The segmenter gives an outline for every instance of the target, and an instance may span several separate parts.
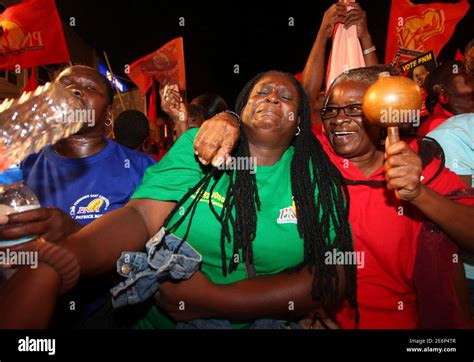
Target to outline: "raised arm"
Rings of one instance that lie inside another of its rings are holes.
[[[164,112],[170,117],[173,123],[176,134],[176,138],[179,138],[183,133],[189,129],[189,125],[188,118],[189,116],[187,106],[182,98],[177,84],[168,84],[168,85],[161,87],[159,91],[161,100],[161,107]]]
[[[325,71],[325,57],[326,43],[332,36],[333,30],[336,23],[344,23],[347,12],[345,5],[342,3],[334,3],[325,13],[321,25],[302,74],[302,84],[310,99],[311,108],[316,102],[318,95],[321,90]]]
[[[369,31],[368,31],[366,15],[365,11],[361,8],[359,4],[355,2],[350,4],[351,9],[347,12],[347,18],[344,25],[347,28],[353,25],[356,25],[358,37],[363,51],[365,50],[364,59],[366,66],[370,66],[378,64],[378,60],[375,49]]]

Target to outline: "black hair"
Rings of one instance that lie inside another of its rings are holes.
[[[127,110],[120,113],[117,117],[114,123],[114,130],[115,140],[120,144],[131,149],[136,149],[143,144],[150,134],[150,131],[148,119],[142,112],[135,110]]]
[[[470,40],[466,45],[464,49],[464,51],[463,55],[466,56],[468,51],[473,47],[474,47],[474,38]]]
[[[227,110],[228,108],[226,101],[220,96],[216,94],[212,93],[205,93],[195,98],[190,103],[201,106],[205,113],[203,118],[206,120],[221,112]]]
[[[201,105],[197,104],[190,104],[188,107],[188,117],[193,119],[195,124],[195,125],[199,126],[207,119],[206,117],[206,113],[204,109]]]
[[[331,162],[319,142],[313,134],[311,129],[309,100],[302,87],[291,74],[277,72],[291,80],[298,92],[298,111],[300,134],[293,139],[294,153],[291,163],[291,184],[296,210],[298,231],[304,242],[304,258],[301,264],[294,267],[290,271],[296,271],[306,267],[313,274],[312,297],[324,305],[337,303],[339,279],[336,266],[325,263],[326,252],[331,252],[335,249],[341,251],[353,251],[352,235],[348,219],[349,209],[349,195],[347,187],[341,174]],[[253,265],[252,243],[256,236],[257,224],[257,212],[261,207],[255,174],[247,170],[221,171],[214,168],[179,201],[165,222],[165,227],[175,212],[180,209],[184,202],[193,195],[197,194],[181,217],[169,230],[175,231],[188,215],[192,218],[199,202],[209,185],[211,196],[218,181],[224,172],[228,173],[230,181],[221,213],[217,212],[210,201],[209,206],[222,227],[221,232],[221,250],[223,274],[231,273],[237,269],[239,261],[232,257],[229,263],[225,251],[225,242],[233,242],[233,256],[241,251],[246,266]],[[345,265],[346,291],[351,306],[356,307],[356,265]],[[264,76],[273,71],[258,74],[246,84],[236,101],[236,113],[241,114],[256,83]],[[241,124],[240,140],[233,155],[237,157],[250,157],[249,144],[245,129]],[[182,240],[187,238],[190,227],[189,223]],[[331,235],[331,224],[335,231],[334,241]]]

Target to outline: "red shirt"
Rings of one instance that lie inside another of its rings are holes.
[[[318,136],[323,134],[323,124],[321,121],[320,123],[314,124],[313,123],[311,127],[312,129],[312,133],[313,131],[314,135]]]
[[[427,120],[422,123],[417,132],[418,135],[422,136],[426,136],[429,132],[433,130],[442,124],[446,120],[455,115],[448,111],[443,108],[438,102],[433,111],[433,113]]]
[[[365,185],[349,185],[350,199],[350,213],[349,217],[354,239],[354,250],[364,254],[364,266],[357,269],[358,303],[360,317],[359,328],[368,329],[411,329],[416,327],[418,316],[415,291],[413,283],[413,274],[418,235],[421,229],[423,216],[419,210],[407,202],[398,200],[393,192],[387,191],[385,187],[372,187]],[[368,177],[364,176],[360,170],[348,160],[338,156],[334,151],[326,135],[317,136],[330,158],[347,180],[384,181],[383,166]],[[442,195],[465,187],[457,175],[444,168],[440,175],[428,186]],[[346,301],[336,312],[336,319],[342,328],[355,328],[355,314]],[[434,159],[423,171],[424,182],[428,181],[438,170],[439,161]],[[417,152],[417,142],[409,145]]]
[[[154,158],[157,162],[161,160],[168,151],[169,150],[165,150],[161,148],[158,150],[158,154],[155,154],[149,153],[150,156]]]

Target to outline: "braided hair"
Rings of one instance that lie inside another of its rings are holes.
[[[319,300],[324,304],[337,302],[339,278],[335,266],[325,263],[325,253],[334,249],[344,252],[353,250],[352,235],[348,220],[349,206],[349,195],[347,187],[341,174],[330,161],[319,142],[312,133],[310,118],[310,105],[304,90],[298,81],[289,73],[283,73],[294,85],[297,90],[299,100],[298,113],[300,120],[300,134],[293,139],[294,153],[291,165],[291,185],[298,219],[297,228],[300,236],[304,241],[304,258],[302,263],[290,271],[296,271],[306,266],[313,275],[312,297]],[[257,211],[261,207],[255,174],[245,170],[223,171],[212,168],[177,204],[165,223],[166,226],[173,215],[190,196],[193,200],[177,222],[168,230],[175,231],[190,213],[192,218],[199,201],[208,187],[213,182],[210,191],[211,196],[215,186],[224,173],[228,174],[230,180],[222,210],[219,214],[210,201],[209,206],[222,227],[221,236],[222,269],[225,276],[238,268],[239,258],[231,257],[228,265],[225,249],[226,242],[233,242],[233,255],[238,255],[240,250],[246,265],[253,264],[252,242],[255,238],[257,227]],[[344,269],[346,280],[346,292],[351,306],[356,307],[356,265],[346,265]],[[263,76],[274,71],[258,74],[246,84],[236,101],[236,113],[241,114],[255,85]],[[245,129],[241,124],[240,139],[233,156],[238,157],[250,157],[249,144]],[[336,234],[334,240],[331,239],[330,230],[332,224]],[[183,237],[183,241],[189,233],[190,222]],[[235,210],[235,217],[231,211]]]

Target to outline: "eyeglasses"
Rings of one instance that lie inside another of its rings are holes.
[[[327,119],[336,117],[339,113],[339,112],[342,108],[344,115],[349,116],[362,116],[363,114],[362,108],[362,104],[358,103],[356,104],[352,104],[341,107],[325,107],[320,109],[320,114],[322,119]]]

